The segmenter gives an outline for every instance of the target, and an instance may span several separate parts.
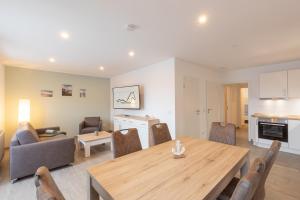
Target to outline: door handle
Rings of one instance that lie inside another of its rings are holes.
[[[200,111],[201,112],[198,108],[196,111],[197,116],[198,115],[200,115]]]

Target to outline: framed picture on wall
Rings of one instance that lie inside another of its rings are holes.
[[[53,91],[51,90],[41,90],[41,96],[44,97],[53,97]]]
[[[140,109],[140,86],[138,85],[133,85],[135,86],[116,87],[112,89],[113,91],[113,108],[116,109]]]
[[[72,96],[72,85],[67,84],[63,84],[62,87],[62,96]]]
[[[80,89],[80,96],[79,94],[80,98],[86,98],[86,89]]]

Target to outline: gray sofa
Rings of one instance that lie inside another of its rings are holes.
[[[12,139],[10,146],[10,176],[11,180],[16,180],[23,177],[34,174],[39,167],[44,166],[51,169],[67,165],[74,162],[75,142],[74,137],[66,137],[65,135],[61,135],[53,137],[41,138],[40,135],[44,133],[46,129],[59,130],[59,127],[54,127],[43,129],[35,129],[28,123],[24,123],[19,125],[15,135]]]

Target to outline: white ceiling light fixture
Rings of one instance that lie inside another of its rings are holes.
[[[53,63],[56,62],[55,58],[51,57],[50,59],[49,57],[49,62]]]
[[[129,51],[128,55],[131,57],[134,57],[135,56],[135,52],[133,51]]]
[[[104,69],[104,67],[103,66],[99,66],[98,70],[99,69],[101,71],[105,70]]]
[[[206,24],[207,22],[207,15],[203,14],[204,15],[200,15],[198,18],[198,20],[199,24]]]
[[[60,36],[61,38],[66,40],[70,38],[70,34],[68,32],[64,31],[62,31],[61,33],[60,31]]]

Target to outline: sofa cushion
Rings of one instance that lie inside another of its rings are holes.
[[[17,139],[21,145],[26,144],[34,143],[39,141],[39,138],[37,133],[30,123],[20,123],[16,132],[16,137]]]
[[[37,138],[33,136],[35,135],[29,130],[20,130],[22,131],[18,131],[16,134],[16,136],[18,140],[21,145],[33,143],[39,142],[39,140],[35,139]]]
[[[87,117],[86,119],[85,117],[84,123],[85,127],[97,127],[99,126],[100,118],[101,117]]]

